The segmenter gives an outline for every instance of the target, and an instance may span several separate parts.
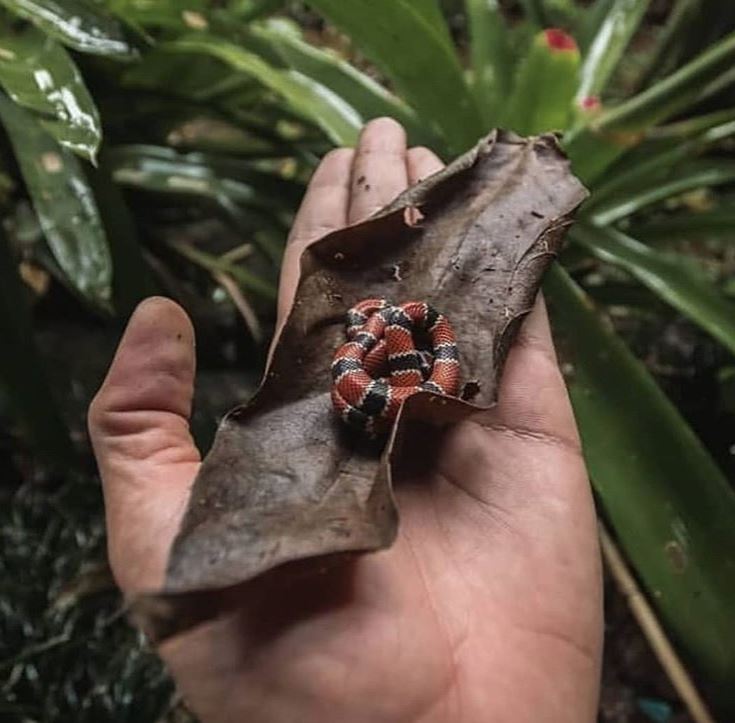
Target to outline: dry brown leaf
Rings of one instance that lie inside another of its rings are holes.
[[[341,553],[376,550],[391,545],[399,520],[391,489],[391,471],[399,461],[402,433],[410,419],[440,426],[470,417],[481,420],[483,411],[494,404],[499,374],[519,324],[532,307],[543,274],[559,248],[562,237],[586,191],[572,174],[553,134],[526,139],[498,130],[441,172],[405,192],[395,202],[368,221],[330,234],[304,252],[296,302],[279,338],[262,386],[249,404],[233,409],[224,419],[193,488],[188,510],[169,557],[166,593],[201,591],[238,585],[286,562]],[[346,429],[332,411],[330,366],[334,352],[345,341],[344,314],[354,303],[369,297],[384,297],[395,301],[426,300],[448,317],[458,337],[465,402],[422,392],[408,399],[385,448]]]

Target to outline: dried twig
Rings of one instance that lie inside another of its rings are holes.
[[[236,282],[229,274],[221,271],[212,271],[212,276],[225,290],[240,313],[254,341],[258,344],[262,343],[264,337],[261,325],[255,312]]]
[[[655,614],[629,569],[622,555],[602,522],[600,522],[600,538],[603,557],[620,591],[626,599],[631,611],[653,651],[695,723],[716,723],[696,688],[691,678],[666,635]]]

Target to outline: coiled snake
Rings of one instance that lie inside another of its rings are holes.
[[[349,340],[337,350],[331,368],[333,381],[332,401],[337,414],[349,425],[372,437],[388,431],[403,402],[418,391],[429,391],[444,395],[457,396],[460,376],[459,357],[454,332],[446,317],[424,302],[407,302],[396,306],[384,299],[366,299],[353,306],[347,313],[346,335]]]

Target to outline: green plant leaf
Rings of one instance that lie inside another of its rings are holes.
[[[616,0],[609,9],[586,53],[580,72],[580,82],[576,97],[577,106],[582,106],[591,98],[598,98],[606,86],[639,24],[648,6],[648,2],[641,0]]]
[[[26,302],[26,291],[16,271],[16,265],[3,229],[0,223],[0,336],[3,342],[3,352],[0,356],[0,384],[6,392],[14,413],[21,423],[24,431],[37,452],[51,461],[66,467],[73,461],[74,452],[66,427],[59,414],[52,391],[49,387],[33,335],[32,321]]]
[[[655,186],[664,187],[672,176],[676,176],[675,183],[682,182],[686,175],[686,167],[683,174],[679,167],[683,161],[690,159],[712,145],[735,135],[735,119],[708,129],[693,138],[676,141],[663,138],[657,142],[647,155],[643,154],[647,144],[640,145],[641,158],[625,158],[619,169],[617,165],[606,174],[605,180],[593,186],[594,194],[584,211],[589,214],[595,209],[617,202],[637,199],[638,194],[648,192]],[[703,164],[706,171],[719,166],[718,160],[714,166],[706,162]],[[695,170],[700,173],[703,169],[698,163]]]
[[[360,114],[363,121],[382,116],[390,116],[397,120],[405,127],[412,142],[432,145],[435,139],[428,131],[428,126],[420,122],[415,113],[403,102],[370,77],[361,72],[332,52],[312,46],[301,39],[298,27],[282,18],[251,29],[252,34],[273,47],[291,69],[308,77],[329,89],[345,101]]]
[[[682,54],[686,48],[684,37],[689,33],[699,14],[703,12],[702,0],[675,0],[666,20],[665,26],[656,41],[653,49],[648,56],[638,82],[641,87],[647,87],[654,78],[672,71],[680,61]]]
[[[473,86],[482,115],[484,123],[489,126],[497,124],[501,99],[507,97],[510,89],[515,60],[513,52],[509,45],[510,31],[505,22],[497,0],[465,0],[471,42],[470,46],[473,75]]]
[[[35,27],[29,26],[19,33],[13,33],[8,29],[0,29],[0,83],[15,102],[38,114],[40,123],[62,145],[94,162],[102,134],[99,116],[95,105],[76,66],[63,47]]]
[[[206,0],[107,0],[108,8],[126,22],[140,28],[145,28],[149,27],[183,31],[190,30],[205,30],[209,28],[208,6]]]
[[[608,110],[591,114],[586,127],[572,131],[565,138],[565,148],[572,161],[575,172],[587,184],[593,183],[618,157],[643,140],[645,131],[689,107],[694,103],[708,97],[735,81],[735,31],[702,53],[672,74],[639,94]]]
[[[633,225],[630,232],[633,237],[648,243],[664,244],[690,240],[713,240],[735,242],[735,208],[728,206],[708,211],[681,213]]]
[[[240,21],[248,23],[267,15],[274,13],[283,8],[287,4],[287,0],[248,0],[245,2],[241,2],[231,3],[227,11],[236,15]]]
[[[567,382],[582,436],[586,461],[600,505],[662,618],[690,662],[694,662],[705,680],[719,687],[719,692],[733,704],[732,679],[735,672],[735,618],[731,612],[735,591],[735,493],[704,447],[644,368],[596,312],[585,293],[557,265],[547,276],[545,291],[550,304],[555,335],[567,373]]]
[[[575,36],[584,54],[586,54],[590,44],[597,35],[601,26],[611,9],[616,0],[594,0],[581,15],[581,20],[577,28],[575,28]]]
[[[137,231],[135,221],[127,205],[120,189],[112,180],[110,167],[104,153],[97,168],[87,167],[87,176],[95,197],[108,241],[114,270],[113,285],[113,299],[115,311],[121,319],[127,319],[139,303],[148,296],[160,293],[143,256],[143,250]]]
[[[30,21],[43,31],[67,45],[81,52],[123,58],[129,58],[138,56],[138,51],[131,43],[122,23],[103,9],[100,5],[82,0],[0,0],[1,4],[18,16]]]
[[[550,25],[545,9],[544,0],[519,0],[527,20],[539,27],[545,27]]]
[[[735,57],[735,32],[725,38],[667,77],[644,91],[606,112],[593,124],[597,130],[610,129],[632,131],[642,130],[670,117],[683,110],[694,102],[706,98],[734,81],[733,64]]]
[[[695,116],[660,126],[651,130],[648,136],[655,140],[671,140],[676,142],[696,136],[710,129],[735,121],[735,108],[726,108]]]
[[[277,220],[290,212],[303,195],[304,187],[300,184],[248,166],[238,159],[225,159],[198,153],[181,154],[165,147],[137,145],[112,148],[106,156],[113,179],[119,184],[146,191],[180,197],[189,196],[216,204],[227,219],[247,238],[251,236],[274,268],[280,262],[283,245],[266,243],[262,236],[254,233],[254,228],[268,228],[285,237],[285,224]],[[264,291],[256,285],[249,285],[253,291]]]
[[[434,0],[370,0],[310,0],[309,4],[352,38],[355,44],[394,84],[397,92],[413,107],[420,119],[427,124],[435,123],[446,139],[446,147],[434,149],[446,155],[455,154],[468,149],[484,131],[480,112],[451,42],[445,25],[438,14]]]
[[[695,189],[712,187],[735,181],[735,161],[726,161],[706,160],[701,162],[694,161],[677,169],[675,180],[662,182],[651,181],[649,185],[642,185],[628,193],[618,195],[585,213],[595,224],[602,226],[613,223],[655,203]]]
[[[585,224],[578,224],[569,232],[570,239],[581,245],[603,262],[612,264],[625,270],[677,310],[699,325],[735,354],[735,305],[724,297],[709,278],[684,256],[653,249],[612,228],[602,228]]]
[[[577,86],[580,58],[579,51],[573,38],[562,31],[555,29],[549,29],[537,34],[527,56],[521,64],[513,93],[508,103],[508,108],[503,120],[504,125],[521,134],[525,135],[566,128],[570,119],[574,94]]]
[[[187,36],[159,47],[170,52],[199,53],[215,57],[253,78],[283,97],[294,110],[321,128],[336,145],[355,145],[363,121],[357,111],[331,90],[302,74],[289,69],[285,70],[273,67],[258,56],[236,45],[205,34]]]
[[[234,202],[270,209],[291,210],[303,197],[306,188],[303,184],[257,168],[245,163],[240,159],[195,152],[181,153],[164,146],[134,144],[110,148],[107,160],[120,182],[124,177],[137,187],[145,188],[149,182],[152,190],[175,191],[179,188],[186,192],[188,185],[185,179],[206,181],[207,194],[213,196],[220,192],[231,197]],[[191,184],[193,190],[198,184]]]
[[[0,93],[0,118],[8,134],[34,207],[49,246],[57,262],[73,286],[80,294],[100,308],[110,309],[112,274],[111,257],[95,201],[79,162],[73,154],[60,146],[29,114]]]

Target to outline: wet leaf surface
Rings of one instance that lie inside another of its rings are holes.
[[[8,135],[35,210],[52,254],[74,289],[82,296],[102,310],[109,310],[112,290],[112,262],[107,240],[94,196],[80,162],[74,154],[61,146],[36,120],[31,114],[0,93],[0,121]]]
[[[81,52],[127,59],[136,57],[138,53],[122,23],[97,3],[91,3],[85,0],[0,0],[0,4],[19,17],[28,20],[49,35],[59,40],[66,45]]]
[[[170,556],[166,587],[171,594],[234,586],[283,564],[300,559],[385,548],[393,542],[399,520],[391,489],[391,471],[412,452],[405,443],[407,425],[417,422],[441,426],[470,417],[479,420],[495,400],[498,377],[517,328],[533,304],[543,274],[557,252],[572,214],[587,193],[570,172],[553,135],[526,139],[496,131],[446,169],[412,188],[369,221],[332,233],[305,251],[295,304],[283,328],[262,385],[248,405],[236,407],[223,420],[195,483],[187,512]],[[346,429],[332,411],[330,364],[335,350],[345,341],[344,313],[358,301],[370,297],[385,297],[396,301],[427,300],[449,318],[457,335],[465,393],[473,403],[422,392],[408,399],[385,448]],[[409,225],[414,210],[418,208],[423,220]]]
[[[33,111],[43,127],[47,130],[65,147],[93,161],[101,141],[102,133],[98,111],[75,64],[63,47],[44,33],[31,25],[19,32],[12,32],[8,29],[0,29],[0,83],[15,102],[29,110]]]

